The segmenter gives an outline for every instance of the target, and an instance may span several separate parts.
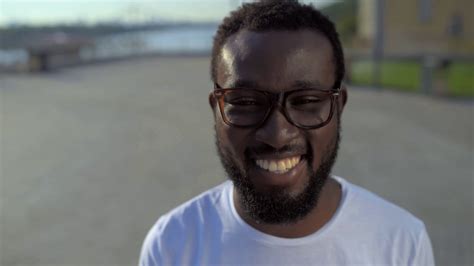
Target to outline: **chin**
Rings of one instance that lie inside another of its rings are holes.
[[[259,158],[253,160],[248,156],[244,156],[244,163],[239,163],[228,148],[223,146],[219,141],[219,138],[216,138],[217,151],[221,160],[224,169],[233,183],[238,194],[239,202],[243,210],[250,218],[259,223],[274,224],[291,224],[299,221],[308,215],[317,205],[323,187],[330,175],[331,170],[336,160],[340,137],[339,129],[332,145],[316,159],[320,163],[315,170],[313,167],[315,160],[311,151],[307,154],[302,155],[298,163],[289,167],[288,171],[275,171],[274,167],[269,171],[261,168],[268,168],[260,162],[256,162]],[[244,164],[244,168],[239,166]]]
[[[294,173],[289,173],[288,179],[278,180],[274,178],[282,177],[273,173],[269,174],[261,173],[261,170],[252,170],[254,167],[251,162],[247,162],[247,169],[240,169],[237,164],[225,149],[222,148],[218,150],[223,165],[234,185],[239,196],[240,203],[245,213],[256,222],[270,224],[291,224],[300,220],[313,210],[317,204],[320,193],[329,175],[330,167],[333,163],[332,159],[322,163],[318,170],[314,171],[311,166],[306,160],[302,160],[294,170]]]

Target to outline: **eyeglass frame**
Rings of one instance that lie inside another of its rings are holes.
[[[270,106],[267,110],[266,113],[260,122],[254,125],[243,126],[234,124],[229,121],[224,113],[224,96],[226,92],[245,88],[222,88],[214,81],[214,89],[212,93],[216,100],[217,100],[219,111],[223,120],[227,125],[240,128],[258,128],[264,124],[275,107],[281,110],[281,112],[289,123],[299,128],[307,130],[316,129],[326,126],[331,121],[334,114],[334,106],[337,106],[337,101],[340,91],[340,87],[336,83],[331,90],[313,89],[299,89],[275,93],[256,89],[252,89],[253,91],[257,91],[264,94],[270,101]],[[286,100],[290,94],[302,91],[307,91],[310,90],[317,91],[326,94],[331,100],[330,112],[327,120],[320,124],[315,126],[308,126],[300,125],[294,122],[287,113],[285,105]]]

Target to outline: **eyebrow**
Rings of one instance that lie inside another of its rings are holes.
[[[312,81],[302,80],[298,80],[293,83],[292,88],[297,89],[315,89],[322,90],[329,89],[325,87],[318,81]]]
[[[237,80],[229,84],[228,88],[242,88],[257,89],[261,89],[265,88],[261,86],[256,82],[248,80]]]
[[[319,81],[317,81],[297,80],[299,81],[296,81],[292,84],[291,89],[311,89],[326,90],[329,88],[325,88]],[[264,89],[266,88],[260,85],[256,82],[249,80],[237,80],[229,84],[228,88],[239,88],[258,89]]]

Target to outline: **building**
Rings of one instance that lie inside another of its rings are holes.
[[[370,51],[376,37],[376,19],[377,1],[381,1],[383,5],[383,50],[385,55],[440,55],[448,57],[452,56],[461,57],[468,55],[472,57],[474,53],[474,13],[474,0],[358,0],[357,35],[354,42],[355,50]]]

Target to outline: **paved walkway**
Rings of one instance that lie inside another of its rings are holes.
[[[1,176],[0,265],[135,265],[144,235],[157,217],[178,204],[225,179],[215,153],[211,111],[207,102],[207,93],[212,89],[208,77],[208,58],[153,58],[74,68],[44,75],[0,75],[1,141]],[[343,136],[339,160],[334,173],[370,189],[414,213],[425,221],[434,245],[438,265],[473,265],[473,104],[469,103],[394,92],[352,88],[350,92],[348,105],[343,116]]]

